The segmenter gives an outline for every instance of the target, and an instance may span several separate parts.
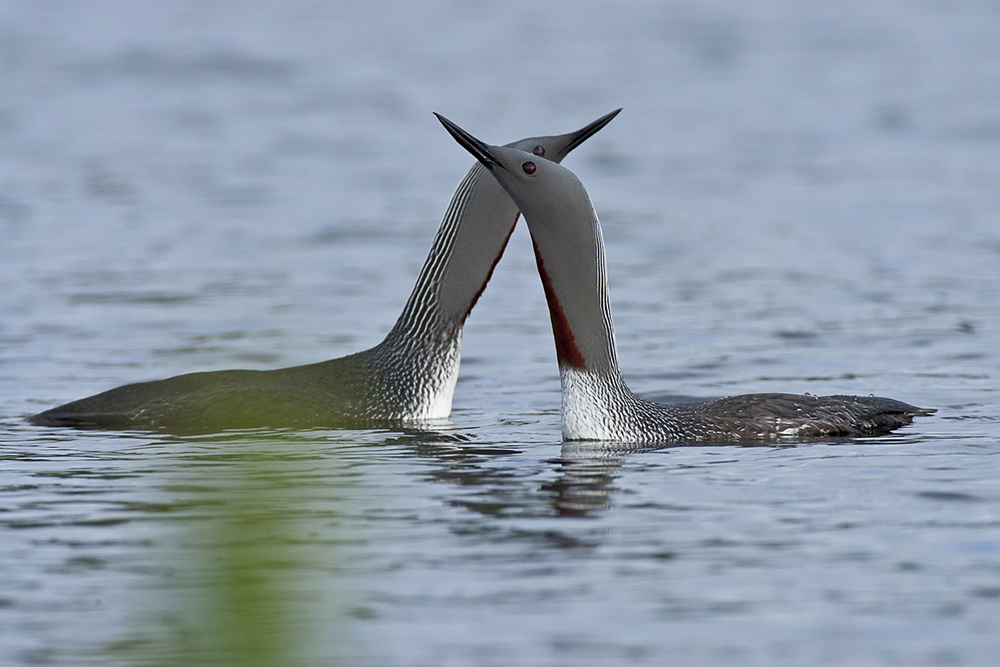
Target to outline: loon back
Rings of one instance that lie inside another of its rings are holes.
[[[177,434],[210,433],[236,429],[265,428],[360,428],[404,420],[396,415],[406,412],[415,420],[435,418],[431,415],[420,415],[421,403],[410,391],[391,391],[392,386],[403,387],[401,383],[391,381],[371,359],[374,355],[368,351],[311,365],[271,370],[232,370],[192,373],[161,380],[128,384],[42,412],[28,419],[38,426],[65,426],[83,429],[162,430]]]
[[[575,394],[569,394],[564,402],[564,428],[566,440],[605,440],[636,443],[651,442],[684,445],[767,442],[821,438],[872,436],[883,435],[912,422],[914,417],[932,414],[934,410],[922,409],[897,400],[873,396],[823,396],[771,393],[748,394],[687,403],[661,404],[645,400],[627,391],[618,391],[614,399],[620,405],[616,411],[588,415],[586,406],[574,405]],[[577,387],[576,392],[587,392]]]

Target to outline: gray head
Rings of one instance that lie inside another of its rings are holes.
[[[437,116],[444,126],[496,179],[523,213],[533,240],[539,270],[549,307],[560,366],[598,372],[617,373],[613,335],[605,281],[604,254],[600,225],[586,189],[577,177],[566,168],[515,148],[487,145],[443,117]]]
[[[515,145],[491,146],[477,139],[447,119],[436,114],[438,118],[455,139],[475,157],[503,187],[529,220],[529,227],[533,236],[561,227],[563,235],[571,234],[580,224],[568,224],[580,216],[587,217],[593,210],[589,197],[583,185],[575,175],[567,169],[553,162],[542,160]]]
[[[505,147],[523,151],[559,164],[569,153],[599,131],[621,112],[620,108],[601,117],[576,131],[563,134],[529,138],[506,144]]]
[[[445,279],[440,282],[440,304],[441,316],[448,321],[464,321],[481,294],[503,252],[517,220],[518,208],[494,178],[490,177],[482,164],[478,163],[470,171],[456,193],[439,233],[440,241],[450,238]],[[512,150],[524,151],[539,163],[560,162],[566,155],[604,127],[619,113],[620,109],[603,116],[576,131],[563,134],[526,138],[507,145]]]

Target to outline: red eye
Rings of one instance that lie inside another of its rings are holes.
[[[525,173],[529,175],[533,174],[536,170],[536,164],[530,161],[528,161],[522,164],[522,169]]]
[[[533,148],[532,152],[533,154],[540,157],[544,157],[545,153],[545,148],[539,145]]]

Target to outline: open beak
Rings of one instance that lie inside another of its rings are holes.
[[[467,150],[481,163],[488,169],[492,170],[497,167],[504,169],[506,168],[496,159],[490,151],[490,147],[474,137],[444,117],[439,114],[435,113],[435,115],[457,142]]]

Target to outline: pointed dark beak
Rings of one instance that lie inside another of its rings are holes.
[[[465,131],[444,117],[439,114],[435,113],[435,115],[457,142],[467,150],[481,163],[488,169],[491,170],[497,167],[504,169],[502,164],[492,155],[488,146]]]
[[[610,122],[610,121],[623,110],[620,108],[603,116],[577,131],[564,150],[567,154],[595,134]]]

